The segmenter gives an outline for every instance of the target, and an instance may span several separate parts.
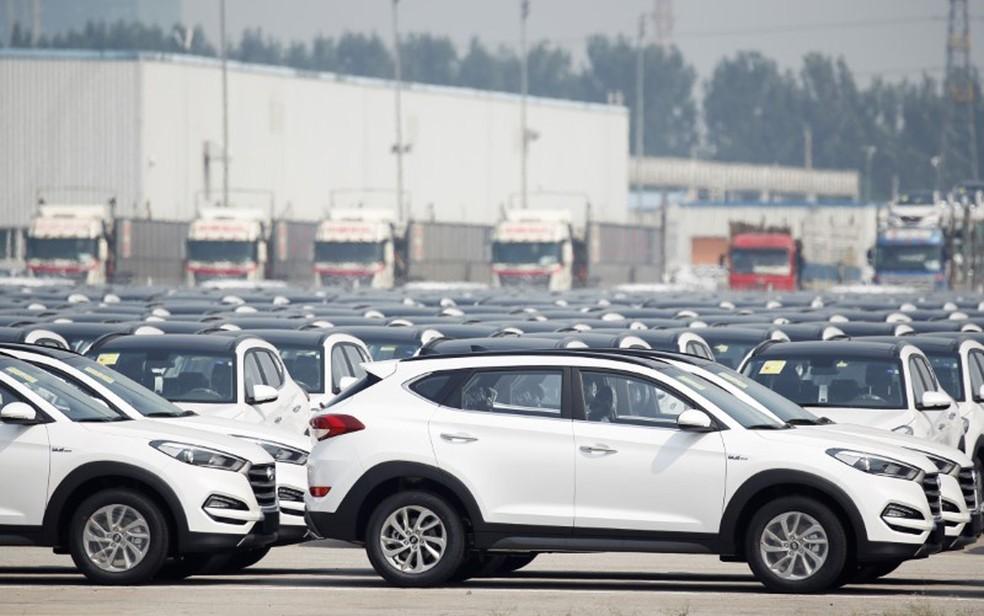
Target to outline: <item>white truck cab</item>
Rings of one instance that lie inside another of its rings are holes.
[[[584,237],[586,227],[575,225],[570,212],[566,210],[543,210],[511,209],[505,211],[505,218],[495,226],[492,248],[492,266],[493,286],[502,287],[524,286],[553,291],[564,291],[582,283],[586,271]]]
[[[227,207],[201,208],[198,216],[190,225],[188,234],[186,270],[188,285],[196,285],[215,280],[232,280],[250,282],[264,281],[268,259],[268,243],[270,231],[270,215],[260,209]]]
[[[403,244],[394,215],[391,211],[379,209],[333,209],[328,211],[328,217],[319,224],[315,240],[314,257],[314,276],[316,285],[327,286],[388,289],[394,287],[403,266],[398,244]]]
[[[36,276],[66,278],[82,284],[105,284],[111,269],[110,240],[113,232],[113,203],[103,204],[41,204],[31,221],[27,233],[25,264],[29,273]]]

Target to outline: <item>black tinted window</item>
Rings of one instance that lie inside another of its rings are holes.
[[[260,369],[264,379],[264,383],[279,389],[284,384],[283,375],[278,360],[268,351],[258,351],[257,356]]]
[[[465,410],[561,417],[561,405],[563,374],[561,369],[528,369],[526,370],[486,370],[476,371],[461,388],[459,408]]]
[[[440,403],[443,401],[441,395],[453,376],[449,373],[439,373],[426,376],[416,381],[409,386],[411,390],[424,398],[436,403]]]

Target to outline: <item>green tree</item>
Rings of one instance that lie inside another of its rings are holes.
[[[338,39],[335,49],[337,62],[335,70],[341,73],[363,76],[385,78],[391,78],[393,74],[393,62],[389,51],[377,35],[367,35],[359,33],[345,33]]]
[[[449,37],[424,34],[411,34],[401,42],[401,59],[404,79],[408,81],[441,85],[450,85],[455,83],[458,71],[458,57],[456,48]]]

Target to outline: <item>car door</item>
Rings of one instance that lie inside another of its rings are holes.
[[[7,532],[15,533],[26,530],[12,527],[40,527],[45,510],[49,478],[51,450],[47,426],[43,424],[23,425],[0,422],[0,510],[0,538]],[[13,402],[25,402],[4,383],[0,383],[0,407]]]
[[[566,369],[554,366],[526,366],[462,371],[429,422],[430,438],[439,466],[464,482],[476,499],[487,523],[538,526],[542,531],[569,533],[573,522],[574,473],[573,460],[573,436],[569,410]]]
[[[620,529],[657,532],[688,533],[716,533],[719,527],[726,484],[726,453],[720,432],[699,433],[679,430],[675,420],[683,410],[699,407],[667,384],[639,374],[617,371],[581,369],[576,372],[574,384],[575,418],[573,423],[575,446],[575,534],[591,534],[592,529]]]
[[[325,356],[329,359],[325,363],[326,376],[325,381],[328,385],[325,393],[331,398],[341,392],[341,379],[347,376],[361,378],[365,373],[361,366],[362,363],[372,361],[366,345],[355,337],[344,334],[337,334],[328,337],[325,341]]]
[[[931,422],[936,433],[940,436],[940,441],[956,447],[962,434],[962,424],[959,420],[956,404],[951,404],[948,408],[940,409],[927,409],[921,411]],[[919,381],[921,391],[944,391],[926,359],[920,356],[913,356],[909,361],[914,365],[909,368],[913,373],[914,384]],[[922,397],[921,393],[916,396],[914,401],[919,409]]]
[[[309,415],[306,398],[303,390],[287,377],[286,371],[280,359],[269,349],[256,349],[260,370],[264,383],[278,390],[278,399],[265,404],[277,407],[273,415],[283,418],[283,423],[288,424],[294,429],[303,432],[308,428]]]
[[[255,385],[273,385],[264,374],[261,365],[260,348],[248,348],[243,355],[243,389],[241,393],[244,404],[248,406],[263,418],[264,423],[279,425],[285,421],[285,414],[282,405],[278,404],[278,400],[269,401],[264,403],[250,403],[253,389]]]

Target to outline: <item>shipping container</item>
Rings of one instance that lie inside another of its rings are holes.
[[[414,222],[409,226],[408,277],[410,281],[463,282],[489,283],[491,275],[490,264],[490,240],[493,227],[484,225],[426,222]]]
[[[269,279],[284,281],[293,285],[310,286],[314,281],[313,265],[314,261],[314,244],[318,223],[313,221],[281,221],[275,221],[271,241],[272,253]]]
[[[589,225],[588,235],[589,247],[589,278],[588,283],[592,286],[608,286],[627,283],[652,283],[660,280],[662,270],[660,245],[661,239],[660,229],[656,227],[594,222]]]
[[[185,243],[188,231],[188,223],[183,222],[143,219],[124,219],[115,220],[114,245],[115,264],[112,278],[114,282],[122,283],[169,285],[181,285],[184,280]]]

